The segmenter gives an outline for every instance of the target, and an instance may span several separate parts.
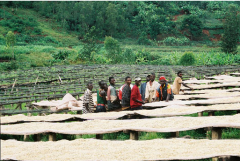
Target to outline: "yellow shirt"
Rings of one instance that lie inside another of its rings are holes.
[[[178,94],[179,94],[182,82],[182,79],[180,77],[176,77],[173,84],[173,90],[172,88],[173,93],[177,95]]]

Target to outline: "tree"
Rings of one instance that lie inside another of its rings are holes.
[[[240,32],[239,34],[240,28],[240,17],[239,17],[237,9],[235,5],[229,5],[224,24],[224,33],[222,38],[221,49],[223,52],[228,53],[236,54],[237,52],[237,44],[239,40]]]
[[[117,14],[118,14],[114,4],[110,3],[109,4],[106,10],[106,27],[108,31],[108,35],[112,35],[111,36],[115,34],[117,27],[118,23],[117,25]]]
[[[12,49],[13,59],[14,57],[14,46],[16,42],[16,38],[13,32],[11,31],[9,31],[6,36],[6,45],[8,49],[10,47]]]
[[[182,24],[181,29],[184,30],[182,29],[187,29],[189,31],[190,35],[189,35],[193,40],[198,38],[202,33],[203,25],[201,21],[198,17],[194,15],[191,15],[185,18],[184,19],[182,22]]]
[[[111,59],[113,63],[115,63],[119,62],[119,61],[121,58],[121,53],[120,53],[121,51],[120,46],[118,42],[118,41],[113,38],[109,36],[110,37],[105,37],[104,46],[107,53],[107,57]]]
[[[94,53],[96,53],[96,52],[98,48],[97,44],[96,43],[97,40],[96,35],[96,30],[94,25],[84,37],[84,40],[83,41],[85,42],[83,48],[80,52],[81,52],[80,57],[80,59],[85,60],[92,60]]]

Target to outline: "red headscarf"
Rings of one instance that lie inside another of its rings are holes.
[[[167,81],[165,77],[163,76],[162,75],[159,79],[160,81],[163,80]]]

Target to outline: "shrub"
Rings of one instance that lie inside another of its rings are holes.
[[[4,36],[1,34],[0,35],[0,45],[5,45],[6,44]]]
[[[172,46],[177,44],[177,39],[174,37],[168,37],[164,39],[163,42],[164,44],[168,46]]]
[[[107,58],[108,58],[112,59],[113,63],[116,63],[120,61],[121,59],[121,49],[118,41],[113,38],[109,36],[110,37],[105,37],[104,46],[107,53]]]
[[[50,36],[47,36],[43,38],[43,41],[46,43],[51,43],[58,44],[58,42],[55,38]]]
[[[136,56],[133,50],[128,48],[127,48],[123,51],[122,56],[123,58],[121,59],[125,62],[135,62],[136,58]]]
[[[9,62],[4,62],[0,63],[0,69],[5,70],[13,70],[18,69],[18,67],[16,61],[11,61]]]
[[[185,37],[182,38],[168,37],[164,39],[163,42],[165,45],[170,46],[178,46],[189,45],[190,44],[190,40],[189,39]]]
[[[53,53],[52,56],[55,60],[65,60],[70,54],[70,52],[65,50],[60,50],[60,51]]]
[[[184,54],[180,59],[180,64],[183,65],[193,65],[194,64],[196,60],[195,57],[192,52],[188,52],[184,53]]]
[[[144,32],[142,33],[141,34],[139,38],[138,37],[137,43],[140,45],[151,45],[151,41],[147,38],[147,34]]]

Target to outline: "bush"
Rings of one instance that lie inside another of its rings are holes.
[[[183,53],[185,54],[181,57],[180,62],[181,65],[193,65],[196,61],[194,54],[191,52],[185,52],[187,53]]]
[[[47,36],[43,38],[43,41],[46,43],[51,43],[58,44],[58,42],[55,38],[50,36]]]
[[[16,61],[12,61],[8,62],[4,62],[0,63],[0,69],[5,70],[13,70],[18,69],[18,65],[17,65]]]
[[[4,36],[1,34],[0,35],[0,45],[5,45],[6,44]]]
[[[109,58],[114,62],[112,63],[116,63],[120,61],[121,61],[121,49],[118,41],[111,37],[105,37],[104,46],[107,53],[107,58]]]
[[[147,38],[147,34],[144,32],[143,32],[138,39],[137,42],[139,45],[151,45],[151,41]]]
[[[165,45],[169,46],[173,46],[177,44],[177,39],[174,37],[168,37],[164,39],[163,42]]]
[[[52,54],[52,57],[56,60],[65,60],[70,54],[70,52],[65,50],[66,51],[63,50],[61,50],[57,52]]]
[[[130,62],[128,63],[132,62],[135,62],[136,58],[136,56],[133,50],[128,48],[127,48],[123,51],[122,55],[123,59],[122,57],[123,62]]]
[[[163,42],[165,45],[170,46],[180,46],[189,45],[190,44],[190,40],[189,39],[185,37],[182,38],[168,37],[164,39]]]

